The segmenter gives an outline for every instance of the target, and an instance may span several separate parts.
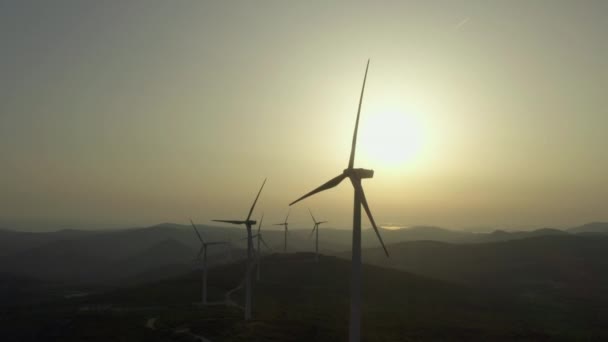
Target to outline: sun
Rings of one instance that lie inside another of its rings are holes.
[[[424,145],[424,135],[423,128],[419,121],[413,115],[400,111],[379,111],[377,112],[368,114],[364,122],[361,123],[362,130],[360,139],[361,157],[369,162],[379,166],[390,167],[399,167],[414,163],[420,158]]]

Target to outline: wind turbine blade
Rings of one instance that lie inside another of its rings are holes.
[[[279,226],[283,226],[286,224],[282,223],[277,223],[279,224],[274,224],[272,225]]]
[[[315,225],[317,223],[316,220],[311,211],[309,207],[308,209],[309,213],[310,213],[311,217],[313,220],[314,223],[315,221]]]
[[[270,250],[272,250],[272,248],[270,248],[262,237],[260,237],[260,240],[265,247]]]
[[[263,220],[264,216],[264,214],[263,212],[260,220],[260,221],[258,225],[258,228],[257,233],[259,234],[261,230]]]
[[[306,198],[322,191],[327,190],[336,186],[342,182],[347,176],[348,175],[342,174],[338,175],[340,176],[335,177],[329,181],[317,188],[289,204],[290,206]]]
[[[317,224],[329,223],[327,222],[329,221],[319,221],[321,222],[317,222]]]
[[[191,218],[190,221],[194,230],[195,231],[197,235],[199,240],[203,243],[204,243],[204,241],[201,236]]]
[[[245,224],[246,222],[247,221],[230,220],[213,220],[211,221],[218,222],[228,223],[240,225],[241,224]]]
[[[317,228],[317,224],[315,222],[315,225],[314,225],[312,230],[309,236],[309,240],[313,235],[313,234]]]
[[[360,185],[358,185],[354,187],[358,192],[361,199],[361,203],[363,207],[366,212],[370,222],[382,246],[387,257],[389,256],[389,253],[382,239],[376,224],[374,220],[368,205],[363,189]]]
[[[256,204],[262,190],[266,182],[267,178],[263,181],[263,183],[255,199],[247,217],[247,221],[251,220],[250,219]]]
[[[288,218],[290,214],[290,209],[289,207],[287,215],[284,222],[286,224],[288,220]]]
[[[369,66],[370,60],[368,59],[364,77],[363,84],[360,96],[356,120],[355,128],[353,136],[350,157],[348,167],[349,168],[353,168],[354,166],[354,162],[356,146],[358,129],[360,114],[362,102],[362,98],[363,98],[367,74]]]

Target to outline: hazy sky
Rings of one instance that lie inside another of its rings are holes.
[[[265,211],[267,222],[281,222],[290,202],[345,169],[366,58],[372,58],[363,106],[356,166],[375,169],[375,177],[363,183],[378,223],[400,225],[431,224],[455,228],[487,226],[506,228],[575,225],[596,220],[608,220],[608,1],[401,1],[389,2],[317,1],[18,1],[0,1],[0,219],[13,220],[134,225],[188,221],[206,222],[213,218],[243,219],[263,178],[269,177],[255,216]],[[293,207],[293,227],[310,227],[307,206],[336,227],[349,227],[352,217],[352,186],[347,183]]]

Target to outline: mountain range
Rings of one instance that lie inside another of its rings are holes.
[[[90,231],[73,229],[36,233],[0,229],[0,273],[13,274],[69,284],[86,283],[120,284],[128,279],[134,280],[141,274],[148,274],[147,279],[158,269],[158,274],[176,274],[168,268],[184,269],[196,267],[194,260],[199,244],[190,226],[167,223],[149,227]],[[597,222],[562,230],[545,228],[531,231],[505,231],[497,230],[491,233],[479,233],[451,230],[438,227],[424,226],[391,230],[382,228],[382,235],[386,244],[391,245],[417,241],[433,241],[437,243],[468,244],[464,246],[441,247],[445,250],[457,248],[468,251],[476,250],[486,243],[528,239],[536,237],[561,236],[566,240],[579,241],[573,238],[590,235],[602,237],[608,230],[608,223]],[[211,247],[209,254],[211,264],[222,263],[242,257],[245,245],[245,232],[243,228],[200,225],[205,238],[214,241],[230,241],[231,245]],[[351,234],[349,230],[322,228],[320,232],[320,252],[331,255],[346,255],[350,248]],[[313,245],[309,230],[291,229],[289,233],[289,251],[312,251]],[[267,229],[263,236],[272,249],[265,252],[283,251],[283,231]],[[366,228],[363,232],[363,248],[371,248],[379,246],[372,230]],[[415,244],[410,244],[407,250],[411,250]],[[479,246],[467,246],[470,244],[482,244]]]

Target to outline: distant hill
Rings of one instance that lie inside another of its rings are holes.
[[[558,235],[567,235],[568,233],[562,230],[550,228],[542,228],[537,230],[525,231],[512,231],[496,230],[488,234],[483,234],[479,235],[479,242],[493,242],[514,240],[519,239],[523,239],[533,237],[547,236]]]
[[[608,233],[608,222],[594,222],[592,223],[588,223],[581,226],[571,228],[567,229],[568,232],[575,233]]]
[[[453,230],[431,226],[415,226],[410,228],[404,228],[391,230],[387,229],[382,229],[381,234],[386,244],[413,241],[432,241],[452,243],[478,243],[504,241],[529,238],[531,237],[553,235],[563,235],[568,233],[559,229],[546,228],[528,231],[512,231],[496,230],[490,233],[479,233],[464,231]],[[367,243],[363,243],[365,247],[369,247],[378,243],[374,232],[368,229],[364,231],[363,235]]]
[[[564,234],[542,236],[500,242],[467,244],[452,244],[428,241],[407,242],[388,246],[391,257],[387,259],[380,248],[366,249],[363,254],[365,263],[395,268],[435,278],[481,288],[519,293],[523,295],[546,299],[553,296],[603,301],[608,302],[608,275],[605,271],[608,267],[608,237],[592,238],[583,236]],[[343,254],[347,259],[350,254]]]
[[[382,236],[386,243],[394,243],[406,241],[427,240],[458,243],[475,241],[479,238],[479,234],[469,232],[452,230],[431,226],[413,226],[415,227],[396,229],[392,230],[388,229],[382,229]],[[373,230],[366,230],[366,238],[369,234],[369,239],[375,238]]]
[[[94,281],[94,270],[98,270],[103,267],[106,261],[102,258],[96,256],[87,249],[87,246],[72,240],[58,240],[2,258],[0,262],[1,271],[24,274],[29,276],[48,280],[57,281],[75,282],[80,283]]]
[[[124,278],[134,277],[138,274],[161,274],[165,272],[154,273],[153,268],[166,269],[166,265],[181,265],[190,263],[200,244],[190,226],[170,223],[164,223],[150,227],[93,231],[67,230],[37,233],[0,230],[0,272],[16,272],[43,279],[59,281],[80,282],[113,281]],[[385,243],[390,244],[413,241],[435,241],[461,244],[506,241],[542,236],[567,235],[571,233],[548,228],[531,231],[480,233],[453,230],[430,226],[418,226],[393,230],[380,229]],[[212,248],[208,253],[212,264],[231,250],[234,257],[243,257],[241,251],[246,248],[246,230],[242,227],[198,225],[205,239],[213,241],[231,241],[231,245]],[[352,231],[347,229],[320,228],[320,252],[338,256],[350,250]],[[310,235],[310,229],[295,229],[288,232],[288,251],[313,251],[314,241]],[[283,230],[265,227],[264,237],[275,253],[283,250]],[[379,247],[378,241],[372,229],[364,229],[362,243],[364,248]],[[171,250],[163,251],[163,247]]]
[[[92,231],[73,230],[73,229],[50,232],[25,232],[6,229],[0,229],[0,257],[40,246],[49,243],[60,240],[75,239],[81,238],[87,236],[92,236],[96,234],[96,232]]]
[[[12,254],[59,240],[74,240],[90,246],[91,252],[99,256],[103,246],[112,248],[113,254],[118,258],[127,256],[135,251],[140,251],[169,237],[193,248],[197,248],[198,242],[190,226],[171,223],[163,223],[148,227],[91,231],[79,230],[65,230],[37,233],[6,230],[0,230],[0,257]],[[431,226],[415,226],[410,228],[392,229],[381,229],[384,240],[388,243],[423,240],[457,243],[499,241],[563,233],[563,231],[547,228],[530,231],[509,231],[497,230],[492,233],[477,233]],[[352,231],[348,229],[336,229],[322,227],[320,231],[321,248],[328,252],[338,252],[350,249]],[[243,227],[231,226],[221,227],[198,224],[199,227],[208,240],[232,241],[236,246],[247,247],[243,240],[247,233]],[[310,235],[310,229],[300,229],[293,227],[289,233],[289,247],[291,251],[311,251],[314,245]],[[264,230],[265,239],[275,250],[283,250],[283,230],[266,226]],[[363,247],[377,246],[377,240],[372,229],[363,229]],[[581,227],[592,227],[597,224],[589,224]],[[578,228],[572,228],[572,232],[576,232]],[[597,231],[598,229],[582,229]]]
[[[171,264],[190,264],[198,251],[199,243],[191,227],[177,227],[155,226],[156,227],[99,232],[89,232],[81,233],[77,231],[46,233],[2,232],[2,244],[9,245],[13,242],[12,252],[0,256],[0,272],[13,272],[49,280],[76,283],[106,282],[132,276]],[[218,256],[226,253],[229,247],[219,246],[209,250],[210,263]]]

